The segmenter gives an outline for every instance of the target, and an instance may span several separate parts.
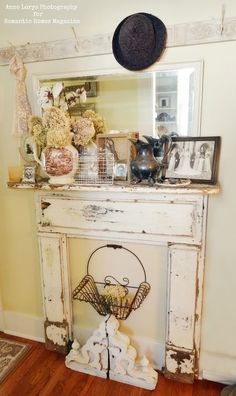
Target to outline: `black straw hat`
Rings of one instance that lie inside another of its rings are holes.
[[[164,23],[158,18],[150,14],[144,13],[136,13],[125,18],[117,27],[113,36],[112,43],[113,53],[118,63],[127,69],[132,70],[141,70],[148,67],[159,59],[165,48],[167,33]]]

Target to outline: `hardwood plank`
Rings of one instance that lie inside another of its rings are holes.
[[[157,386],[155,390],[151,391],[109,380],[103,379],[74,371],[66,368],[64,361],[64,356],[54,352],[46,350],[44,344],[12,336],[6,335],[0,332],[0,336],[6,338],[27,343],[31,345],[31,349],[26,358],[22,360],[16,368],[5,380],[0,386],[0,396],[99,396],[174,396],[220,396],[220,392],[224,385],[208,381],[196,381],[192,384],[181,383],[165,379],[163,375],[159,373],[159,378]]]

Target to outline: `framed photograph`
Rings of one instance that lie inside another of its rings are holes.
[[[95,104],[93,103],[80,103],[82,104],[77,104],[74,106],[70,108],[70,115],[73,116],[80,116],[87,110],[91,110],[95,111]]]
[[[72,85],[66,85],[68,84],[68,80],[63,80],[65,85],[65,91],[68,92],[72,91],[76,91],[76,89],[80,87],[84,87],[86,91],[86,94],[87,98],[94,97],[98,96],[97,95],[97,85],[96,81],[78,81],[76,84]],[[73,81],[72,79],[71,82],[69,81],[70,84],[74,82]]]
[[[175,179],[189,179],[194,183],[216,184],[217,180],[217,175],[221,140],[219,136],[214,137],[177,137],[172,139],[172,146],[168,156],[168,164],[166,170],[165,177]]]
[[[170,98],[167,96],[163,97],[160,97],[159,100],[159,107],[170,107]]]
[[[65,92],[67,93],[73,91],[71,92],[75,92],[78,88],[84,87],[86,91],[86,94],[87,98],[96,97],[97,95],[97,82],[95,81],[90,81],[85,79],[77,78],[56,78],[54,79],[43,79],[39,81],[39,87],[45,86],[48,87],[52,87],[58,82],[63,82],[65,88]]]

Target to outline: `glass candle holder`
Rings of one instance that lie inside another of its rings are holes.
[[[14,165],[16,166],[9,166],[8,169],[8,177],[10,182],[20,182],[22,180],[22,176],[23,170],[22,166],[18,165]]]

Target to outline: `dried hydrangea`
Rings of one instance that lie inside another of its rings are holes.
[[[89,118],[93,123],[95,130],[95,132],[94,139],[98,133],[104,133],[108,130],[107,129],[104,118],[93,110],[86,110],[83,114],[82,116],[86,118]]]
[[[106,285],[101,291],[101,295],[105,296],[103,297],[108,297],[112,299],[113,300],[118,299],[116,300],[120,300],[122,299],[126,296],[127,292],[127,291],[124,286],[120,285]]]
[[[29,131],[37,145],[40,147],[45,147],[46,145],[46,133],[43,127],[41,118],[37,116],[30,116],[28,120],[28,123]]]
[[[47,131],[51,129],[63,129],[66,133],[70,132],[70,120],[67,114],[62,110],[56,107],[51,107],[51,108],[45,111],[42,118],[42,123],[45,130]]]
[[[95,134],[95,129],[93,123],[90,118],[78,117],[74,122],[72,125],[72,130],[74,134],[74,143],[77,145],[86,146],[91,140]]]
[[[70,131],[66,131],[62,128],[58,128],[54,129],[55,128],[50,128],[47,132],[47,146],[58,148],[62,148],[70,144],[71,142],[71,135]]]
[[[31,116],[29,119],[29,129],[37,145],[42,148],[47,145],[51,147],[60,148],[64,147],[71,143],[70,119],[60,108],[52,107],[45,111],[42,118],[35,116]]]

